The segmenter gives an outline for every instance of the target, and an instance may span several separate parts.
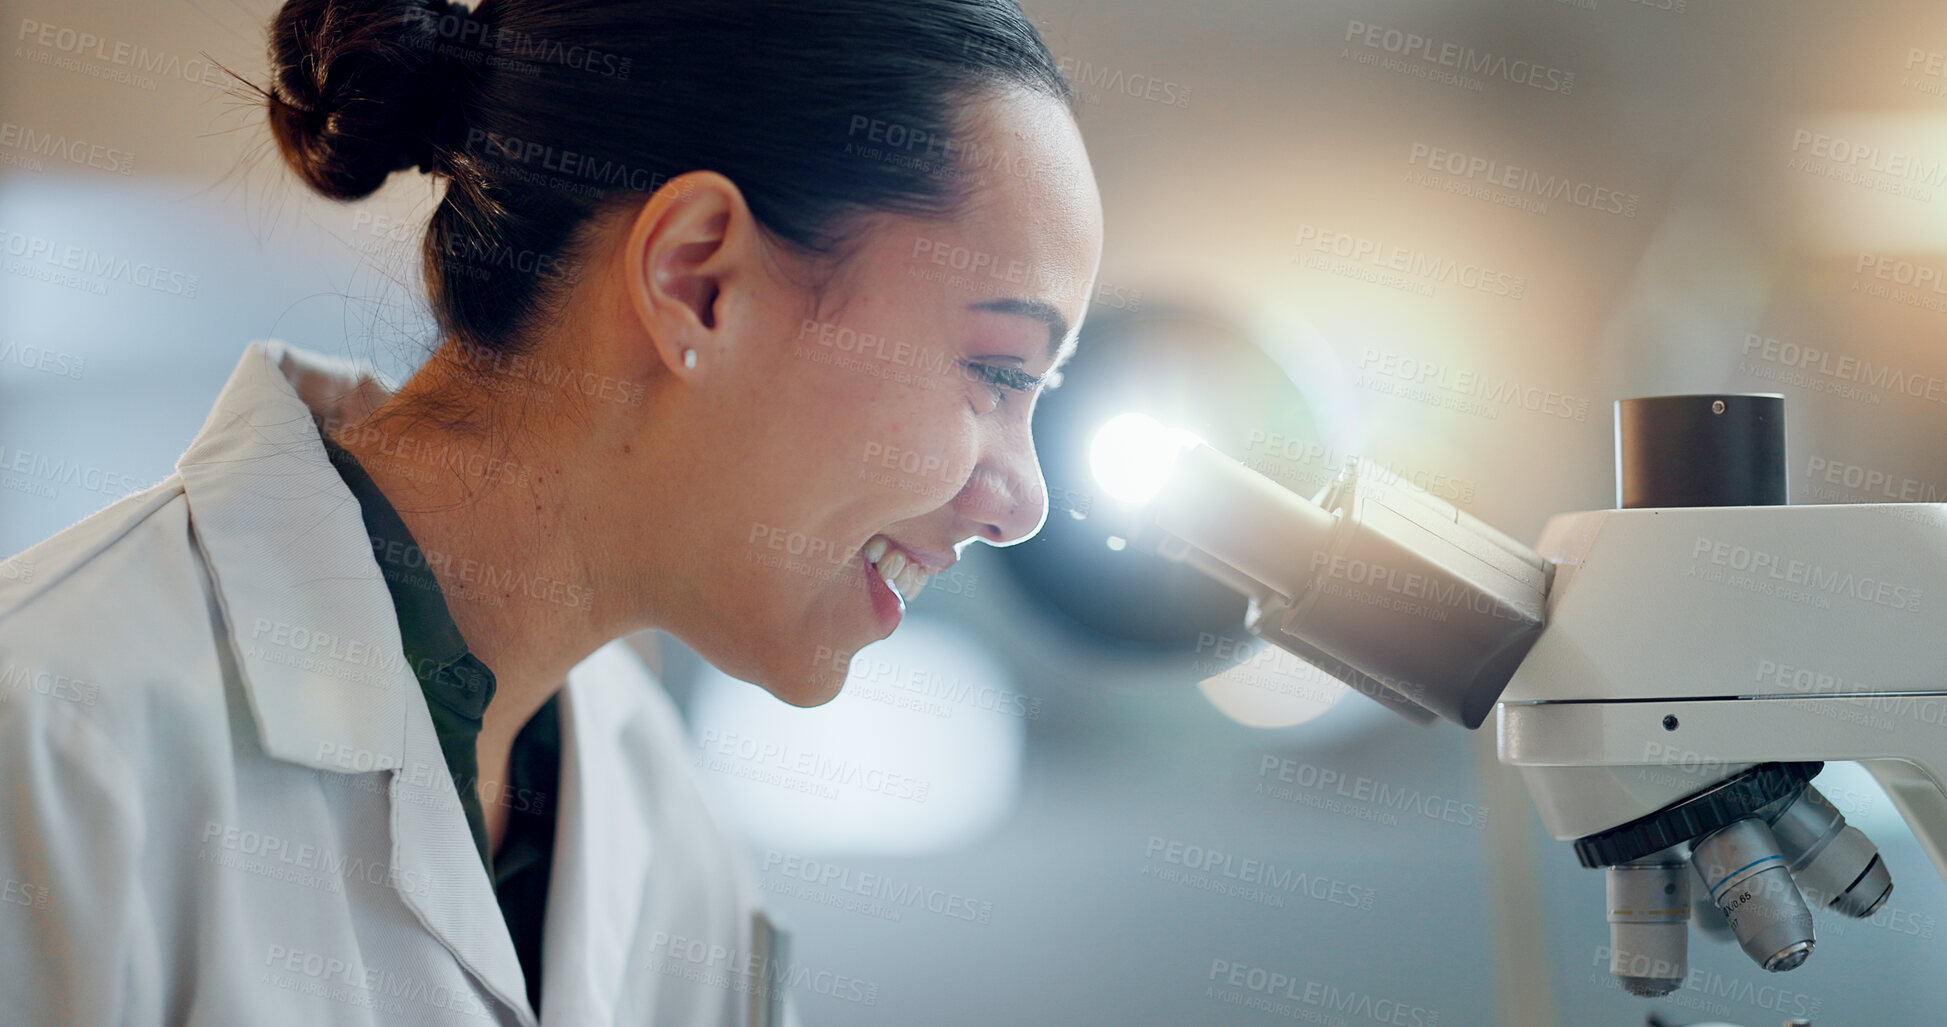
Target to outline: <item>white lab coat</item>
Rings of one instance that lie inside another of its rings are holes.
[[[369,368],[275,342],[251,343],[175,473],[11,559],[0,577],[0,1021],[10,1024],[535,1024],[517,958],[449,778],[419,685],[403,660],[395,614],[354,498],[327,460],[310,412],[369,407],[386,389]],[[745,1025],[765,1023],[779,965],[743,853],[714,822],[693,777],[675,707],[626,643],[614,641],[573,669],[565,689],[561,789],[558,828],[544,932],[543,1024]]]

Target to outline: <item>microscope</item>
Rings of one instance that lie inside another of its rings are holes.
[[[1548,831],[1606,877],[1612,973],[1629,993],[1665,996],[1684,982],[1691,911],[1719,911],[1744,952],[1768,972],[1796,969],[1814,952],[1812,905],[1864,919],[1885,905],[1893,882],[1875,847],[1811,783],[1827,760],[1857,761],[1879,781],[1944,877],[1947,873],[1947,698],[1939,679],[1947,638],[1928,614],[1947,594],[1947,504],[1787,506],[1782,395],[1649,396],[1616,404],[1618,508],[1554,516],[1533,550],[1371,463],[1358,459],[1308,501],[1193,438],[1137,414],[1111,420],[1091,445],[1091,469],[1129,517],[1127,543],[1196,566],[1249,598],[1247,629],[1421,724],[1444,718],[1474,730],[1496,712],[1499,759],[1519,770]]]

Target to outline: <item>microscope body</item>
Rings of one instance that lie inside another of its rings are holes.
[[[1097,478],[1116,466],[1162,467],[1161,486],[1132,501],[1143,514],[1132,544],[1196,566],[1250,598],[1246,628],[1414,721],[1446,718],[1471,729],[1495,713],[1500,761],[1518,768],[1548,831],[1572,845],[1584,866],[1605,869],[1612,972],[1632,995],[1665,996],[1685,981],[1692,887],[1718,911],[1747,955],[1768,972],[1796,969],[1815,949],[1813,906],[1860,919],[1883,907],[1894,884],[1874,845],[1810,784],[1827,760],[1858,761],[1879,781],[1941,874],[1947,878],[1947,631],[1936,626],[1935,605],[1947,602],[1947,504],[1787,506],[1782,397],[1774,394],[1645,397],[1617,402],[1618,508],[1555,516],[1532,549],[1359,459],[1309,502],[1195,440],[1141,429],[1168,442],[1153,462],[1101,460]]]
[[[1558,516],[1546,528],[1537,551],[1556,566],[1547,602],[1547,626],[1504,690],[1496,715],[1500,759],[1520,770],[1546,828],[1559,840],[1582,839],[1630,823],[1765,762],[1856,760],[1879,781],[1939,870],[1947,878],[1947,636],[1938,615],[1947,598],[1947,504],[1861,504],[1604,510]]]

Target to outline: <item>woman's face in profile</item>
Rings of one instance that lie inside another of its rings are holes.
[[[892,632],[903,615],[897,591],[919,600],[929,576],[946,570],[969,539],[1004,545],[1032,536],[1047,516],[1046,490],[1030,433],[1030,419],[1044,379],[1067,354],[1093,286],[1102,243],[1102,215],[1091,167],[1072,117],[1058,101],[1016,92],[978,104],[951,170],[972,178],[971,198],[946,220],[872,214],[857,249],[813,313],[802,284],[767,283],[751,314],[748,351],[732,355],[716,383],[722,442],[708,448],[735,494],[711,498],[713,509],[735,510],[709,532],[722,543],[696,584],[702,613],[678,633],[710,661],[798,706],[822,704],[842,687],[853,651]],[[892,146],[899,133],[875,133],[888,141],[861,159],[925,159],[941,166],[941,153]]]

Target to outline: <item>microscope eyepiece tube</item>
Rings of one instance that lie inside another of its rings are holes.
[[[1201,442],[1178,452],[1167,488],[1150,501],[1150,509],[1156,525],[1172,535],[1190,542],[1202,553],[1264,587],[1291,598],[1304,594],[1314,575],[1315,554],[1328,549],[1340,522],[1335,515]]]
[[[1614,865],[1606,869],[1611,971],[1626,992],[1642,997],[1661,997],[1679,988],[1688,974],[1687,955],[1688,921],[1690,917],[1690,869],[1682,861],[1653,858],[1644,862]]]
[[[1761,817],[1741,818],[1694,841],[1691,858],[1714,903],[1723,911],[1744,951],[1765,970],[1776,972],[1797,968],[1811,953],[1815,945],[1813,921],[1772,832]]]
[[[1125,414],[1105,424],[1091,445],[1090,464],[1099,484],[1127,510],[1134,526],[1124,537],[1139,548],[1191,565],[1251,599],[1246,628],[1402,712],[1428,711],[1473,729],[1479,727],[1542,630],[1551,566],[1533,551],[1368,459],[1354,459],[1316,499],[1307,499],[1195,438],[1140,414]]]
[[[1874,844],[1855,827],[1848,825],[1844,818],[1817,789],[1807,784],[1770,825],[1790,868],[1808,900],[1854,919],[1869,917],[1885,903],[1894,885]]]

